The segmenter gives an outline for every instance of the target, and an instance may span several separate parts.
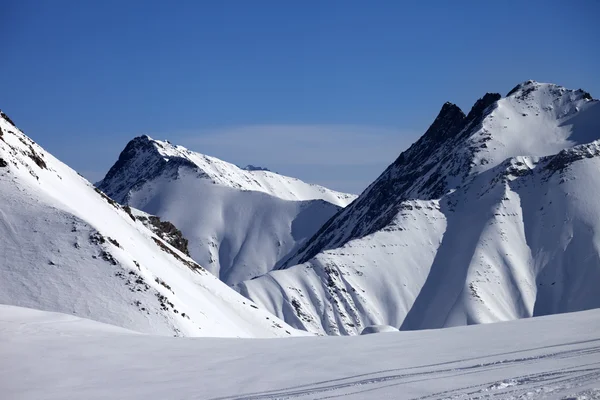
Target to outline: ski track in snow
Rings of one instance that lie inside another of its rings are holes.
[[[415,332],[389,332],[350,338],[315,337],[280,339],[171,338],[136,333],[72,316],[4,306],[0,306],[0,342],[8,345],[0,346],[0,391],[8,398],[35,399],[100,399],[117,397],[127,399],[201,399],[206,400],[349,399],[464,400],[494,399],[507,400],[567,399],[592,400],[600,398],[600,310],[520,320],[511,322]]]
[[[594,345],[581,348],[568,349],[535,356],[502,359],[496,361],[468,364],[476,359],[392,370],[379,371],[335,380],[330,380],[278,390],[245,394],[231,397],[218,397],[210,400],[231,400],[235,399],[256,400],[268,400],[300,398],[312,399],[359,398],[368,392],[384,391],[386,398],[390,389],[401,390],[402,385],[417,384],[422,385],[431,380],[445,380],[450,389],[418,397],[411,397],[410,400],[441,399],[534,399],[558,396],[590,384],[598,385],[598,389],[592,389],[592,393],[600,396],[600,339],[590,341],[561,345],[560,348],[581,345]],[[481,375],[498,369],[506,369],[506,378],[467,386],[452,386],[452,378],[469,375]],[[578,365],[565,368],[552,368],[558,359],[576,359]],[[536,372],[525,375],[512,376],[510,368],[516,365],[526,366],[527,370]],[[425,371],[411,372],[408,371],[426,369]],[[511,353],[497,355],[505,356]],[[388,373],[407,371],[393,374]]]

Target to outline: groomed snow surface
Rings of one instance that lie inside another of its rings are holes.
[[[414,332],[394,332],[355,337],[319,337],[275,339],[174,338],[140,334],[68,315],[51,313],[9,306],[0,306],[0,390],[4,399],[176,399],[262,399],[600,399],[600,310],[595,310],[494,324]]]

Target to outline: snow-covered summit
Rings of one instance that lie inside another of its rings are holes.
[[[265,273],[283,262],[341,208],[351,202],[356,196],[337,192],[265,170],[246,170],[216,158],[193,152],[181,146],[141,136],[129,142],[98,187],[117,201],[173,222],[189,241],[190,255],[199,263],[227,283],[232,285]]]
[[[123,203],[127,201],[127,197],[131,190],[137,188],[160,175],[168,175],[173,179],[177,179],[181,167],[186,167],[195,173],[198,178],[204,179],[213,184],[240,190],[263,192],[285,200],[308,200],[321,199],[333,204],[343,207],[350,203],[356,196],[331,190],[318,185],[306,183],[298,179],[284,176],[261,168],[240,168],[235,165],[219,159],[191,151],[181,145],[174,145],[167,141],[160,141],[144,135],[135,138],[129,142],[105,177],[97,186],[119,202]]]
[[[296,257],[288,261],[287,265],[308,260],[324,248],[342,244],[352,239],[378,231],[390,223],[397,214],[404,200],[412,199],[433,200],[467,184],[478,175],[498,165],[507,159],[523,155],[537,157],[552,155],[578,144],[584,144],[600,138],[600,103],[583,90],[571,90],[552,84],[527,81],[510,90],[509,96],[502,98],[498,93],[488,93],[476,102],[466,116],[458,106],[446,102],[434,122],[420,139],[404,152],[383,173],[351,206],[345,209],[312,239]],[[352,226],[339,229],[347,220]]]
[[[528,81],[519,85],[505,97],[495,94],[485,94],[466,115],[454,104],[446,103],[433,123],[421,138],[399,156],[354,202],[334,216],[294,255],[277,271],[240,285],[239,290],[295,326],[314,331],[332,334],[358,334],[364,326],[385,324],[409,330],[498,321],[600,307],[596,289],[600,281],[600,204],[594,200],[600,192],[600,160],[598,149],[600,134],[600,103],[582,90],[571,90],[552,84]]]

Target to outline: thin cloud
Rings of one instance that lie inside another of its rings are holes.
[[[371,165],[391,161],[414,140],[415,136],[412,132],[408,132],[392,128],[355,125],[253,125],[218,129],[209,131],[186,132],[175,136],[178,143],[203,153],[219,157],[219,154],[227,155],[230,162],[234,159],[242,159],[255,164],[266,163],[292,165]]]
[[[176,134],[171,133],[167,136],[171,141],[201,153],[214,156],[239,165],[249,164],[266,167],[281,173],[344,191],[359,193],[375,178],[405,149],[416,139],[417,135],[413,132],[388,127],[357,125],[252,125],[216,129],[180,132]]]

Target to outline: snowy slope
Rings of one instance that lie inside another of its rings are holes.
[[[356,196],[335,192],[325,188],[256,168],[242,169],[232,164],[188,150],[183,147],[141,136],[132,140],[123,151],[118,160],[97,186],[117,201],[169,220],[175,224],[189,241],[191,257],[229,285],[264,274],[287,259],[288,255],[296,250],[342,207],[352,201]]]
[[[17,129],[5,115],[0,114],[0,272],[0,303],[67,313],[143,332],[165,335],[267,337],[294,335],[298,333],[229,288],[188,257],[151,231],[125,209],[103,194],[75,172],[48,153]]]
[[[333,218],[276,272],[238,285],[241,292],[296,327],[328,334],[358,334],[365,326],[385,324],[407,330],[493,322],[600,307],[597,288],[600,283],[600,204],[596,200],[600,190],[600,103],[583,91],[568,90],[559,86],[528,81],[518,86],[505,97],[487,93],[466,116],[455,104],[447,103],[426,133],[406,151],[356,200]]]
[[[16,399],[183,399],[411,399],[566,399],[589,400],[600,398],[600,311],[596,310],[487,325],[415,332],[380,333],[357,337],[325,337],[274,339],[172,338],[138,334],[72,316],[6,306],[0,306],[0,391],[5,398]]]

